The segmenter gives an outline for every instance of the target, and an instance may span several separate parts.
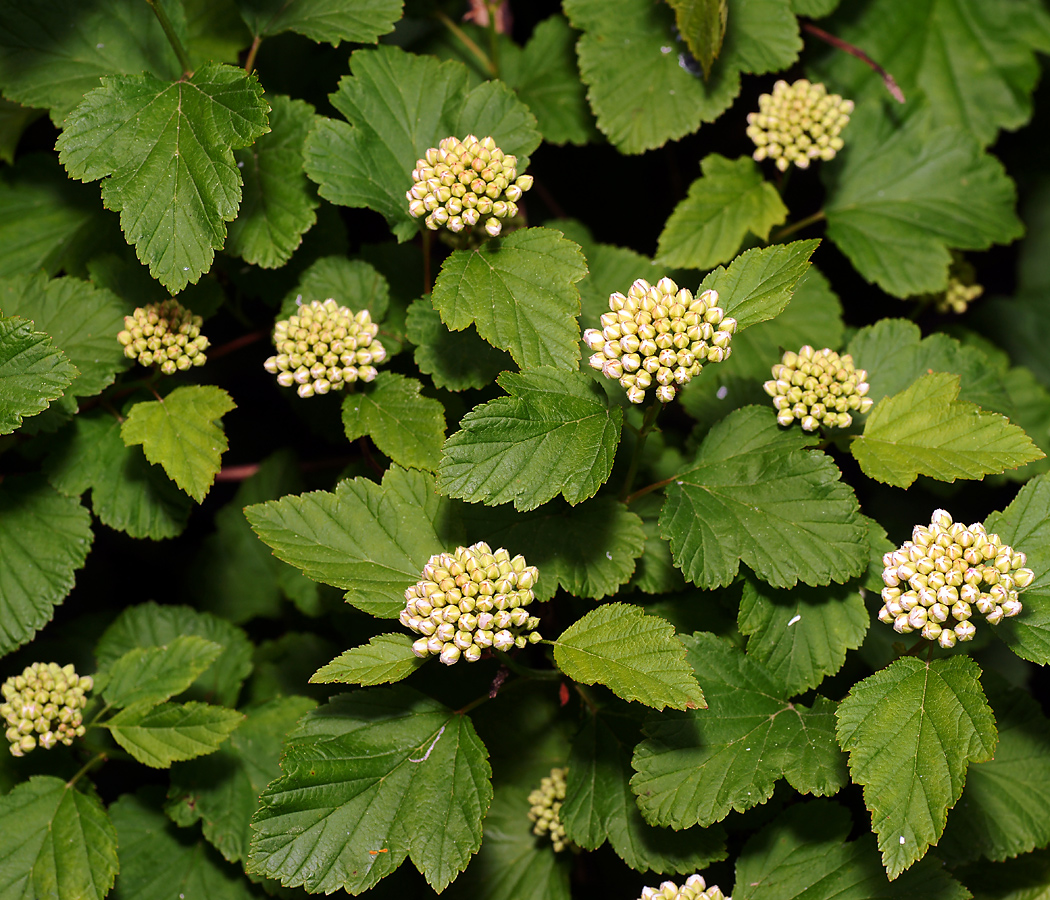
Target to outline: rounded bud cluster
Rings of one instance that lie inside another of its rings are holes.
[[[549,776],[542,778],[540,786],[529,794],[528,799],[530,806],[528,817],[534,824],[532,831],[537,836],[549,835],[556,853],[572,846],[571,842],[566,838],[565,831],[560,819],[560,810],[566,794],[566,779],[568,768],[552,768]]]
[[[169,375],[205,364],[206,358],[204,352],[210,344],[207,338],[200,333],[202,318],[181,306],[175,299],[135,309],[133,316],[124,317],[125,328],[116,337],[124,348],[125,356],[145,366],[157,366],[163,374]]]
[[[731,896],[726,898],[716,884],[708,888],[702,876],[696,874],[689,877],[681,887],[670,881],[665,881],[658,888],[647,887],[643,888],[640,900],[731,900]]]
[[[949,282],[946,291],[933,298],[937,312],[944,314],[948,313],[963,314],[967,309],[969,304],[984,294],[984,287],[976,282],[976,273],[974,268],[958,251],[953,251],[951,265],[949,271]]]
[[[410,214],[415,218],[424,217],[426,228],[436,231],[442,227],[456,234],[480,226],[491,238],[501,234],[503,219],[514,218],[518,212],[517,204],[523,193],[531,188],[534,179],[528,175],[518,175],[516,156],[503,154],[490,135],[479,140],[475,135],[468,135],[461,141],[455,137],[447,137],[440,142],[438,147],[428,149],[424,158],[418,160],[412,173],[413,187],[406,193]]]
[[[610,312],[601,315],[602,329],[587,329],[582,336],[584,341],[593,352],[589,365],[609,378],[618,380],[632,403],[641,404],[652,386],[659,401],[667,403],[674,399],[677,389],[699,374],[705,362],[721,362],[731,355],[730,341],[738,323],[718,306],[718,292],[709,289],[696,298],[688,289],[680,289],[672,279],[664,277],[654,286],[642,278],[634,282],[626,296],[618,292],[611,294],[609,300]]]
[[[527,608],[535,598],[532,589],[539,576],[537,568],[527,566],[522,556],[511,557],[505,549],[492,550],[487,543],[479,542],[467,548],[458,547],[453,554],[443,553],[432,556],[424,568],[421,580],[405,591],[406,606],[399,616],[402,624],[423,636],[411,645],[418,658],[437,654],[443,664],[452,665],[462,659],[476,663],[485,648],[492,647],[504,651],[541,640],[538,617],[530,615]]]
[[[6,735],[12,756],[20,757],[33,750],[37,745],[49,749],[59,742],[70,746],[75,738],[86,733],[81,713],[87,702],[86,694],[93,688],[93,679],[89,676],[78,676],[72,664],[61,667],[55,663],[33,663],[19,675],[8,678],[0,688],[2,695],[0,713],[6,724]]]
[[[840,133],[849,120],[855,104],[836,94],[829,94],[823,84],[801,79],[789,85],[785,80],[777,80],[772,93],[759,96],[759,113],[749,113],[747,133],[757,147],[753,155],[754,160],[773,159],[778,169],[783,172],[793,163],[800,168],[808,168],[811,159],[831,160],[844,145]]]
[[[930,526],[915,526],[911,540],[883,557],[883,605],[877,617],[901,634],[919,631],[925,639],[938,642],[942,648],[950,648],[958,641],[971,641],[976,630],[972,620],[974,613],[982,614],[990,624],[996,625],[1004,618],[1018,615],[1023,610],[1018,594],[1035,580],[1033,571],[1025,567],[1026,557],[1000,541],[998,535],[988,534],[979,522],[968,526],[954,522],[946,510],[934,510]]]
[[[772,367],[773,380],[764,383],[763,388],[773,399],[779,424],[787,426],[798,420],[805,431],[817,431],[821,425],[828,427],[848,427],[852,422],[851,412],[867,413],[874,403],[868,396],[867,371],[855,369],[852,357],[848,354],[840,355],[826,347],[818,351],[806,344],[796,353],[789,351],[783,354],[781,362]]]
[[[315,301],[300,307],[298,314],[275,323],[273,341],[278,353],[265,361],[264,366],[270,374],[276,374],[278,383],[286,388],[297,384],[299,397],[322,395],[358,381],[372,382],[378,373],[375,365],[383,362],[388,354],[376,336],[379,330],[366,309],[356,313],[330,298],[323,302]]]

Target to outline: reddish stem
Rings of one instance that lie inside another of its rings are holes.
[[[258,330],[260,331],[251,332],[228,342],[208,352],[207,357],[209,361],[215,360],[264,338],[268,335],[268,331]]]
[[[895,80],[889,73],[864,52],[857,47],[829,33],[809,22],[804,22],[801,27],[806,31],[829,44],[861,60],[881,77],[885,86],[894,99],[901,103],[905,102],[904,94]]]

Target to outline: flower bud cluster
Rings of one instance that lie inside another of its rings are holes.
[[[726,898],[716,884],[707,889],[705,880],[698,873],[689,877],[680,888],[673,882],[665,881],[657,888],[647,887],[643,888],[640,900],[731,900],[731,896]]]
[[[538,632],[539,618],[530,614],[527,608],[535,598],[532,589],[539,576],[537,568],[527,566],[522,556],[511,557],[505,549],[492,550],[487,543],[479,542],[467,548],[459,547],[453,554],[443,553],[431,557],[422,572],[422,580],[405,591],[406,606],[399,616],[402,624],[423,636],[411,645],[418,658],[437,654],[443,664],[452,665],[462,659],[476,663],[485,648],[492,647],[504,651],[542,640]]]
[[[848,427],[852,422],[851,411],[867,414],[874,402],[868,396],[867,371],[855,369],[852,357],[848,354],[841,355],[827,348],[818,351],[806,344],[797,352],[784,352],[781,363],[772,366],[773,379],[764,383],[763,388],[773,399],[779,425],[789,426],[797,419],[804,431],[816,431],[822,425],[829,427]]]
[[[86,733],[81,713],[87,702],[86,694],[93,688],[93,679],[89,676],[79,677],[72,664],[61,667],[55,663],[35,663],[23,670],[22,674],[8,678],[0,688],[3,700],[0,704],[0,713],[7,725],[5,734],[13,756],[20,757],[33,750],[38,744],[47,750],[59,742],[70,746],[75,738]]]
[[[517,204],[523,193],[531,188],[534,179],[528,175],[517,175],[517,157],[503,154],[490,135],[479,140],[475,135],[468,135],[461,141],[454,136],[443,139],[437,148],[427,149],[424,159],[419,159],[412,173],[413,187],[406,193],[410,214],[417,218],[425,216],[425,227],[435,231],[443,227],[454,233],[472,229],[480,224],[489,236],[496,237],[501,233],[503,219],[514,218],[518,212]]]
[[[988,534],[979,522],[968,526],[953,522],[949,513],[939,509],[934,511],[930,526],[915,526],[911,540],[883,557],[883,605],[877,618],[903,634],[919,631],[925,639],[938,642],[942,648],[952,648],[957,641],[972,641],[976,629],[971,619],[975,612],[983,615],[990,624],[996,625],[1004,618],[1018,615],[1023,610],[1018,593],[1034,581],[1034,571],[1025,567],[1026,555],[1003,544],[997,534]]]
[[[601,315],[602,329],[586,329],[582,339],[593,352],[589,365],[609,378],[618,380],[631,403],[642,404],[648,388],[655,387],[656,398],[665,404],[673,400],[677,389],[699,374],[705,362],[721,362],[731,355],[730,341],[738,323],[718,306],[718,292],[709,289],[696,298],[688,289],[680,289],[672,279],[664,277],[655,286],[643,279],[636,280],[626,296],[616,291],[609,298],[610,312]]]
[[[757,147],[753,155],[754,160],[773,159],[778,169],[783,172],[793,163],[800,168],[808,168],[811,159],[831,160],[844,145],[840,133],[849,120],[855,104],[836,94],[829,94],[823,84],[801,79],[789,85],[786,81],[777,80],[772,93],[759,96],[759,113],[749,113],[747,133]]]
[[[566,779],[568,768],[552,768],[549,776],[542,778],[540,786],[529,794],[528,799],[530,806],[528,817],[534,824],[532,831],[537,836],[549,835],[556,853],[572,846],[570,841],[566,838],[565,831],[560,819],[560,812],[566,793]]]
[[[357,381],[372,382],[378,373],[375,365],[384,362],[388,353],[377,338],[378,326],[372,322],[368,310],[355,313],[330,298],[323,302],[315,301],[300,307],[298,314],[276,322],[272,340],[278,352],[265,361],[264,366],[270,374],[276,374],[278,383],[286,388],[297,384],[299,397],[309,397],[339,390]]]
[[[961,314],[965,312],[969,304],[984,294],[984,287],[976,282],[976,273],[974,267],[958,251],[953,251],[951,265],[949,271],[949,283],[945,292],[935,297],[936,310],[941,314],[950,313]]]
[[[206,360],[204,352],[210,344],[207,338],[199,333],[203,319],[180,305],[175,299],[136,309],[133,315],[124,317],[125,329],[118,333],[117,338],[124,348],[125,356],[145,366],[158,366],[162,373],[168,375],[204,364]]]

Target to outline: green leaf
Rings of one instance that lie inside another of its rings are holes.
[[[670,5],[674,9],[678,31],[686,43],[692,56],[702,65],[705,78],[709,77],[712,65],[719,55],[726,32],[728,9],[728,0],[669,0]]]
[[[362,260],[349,260],[342,256],[326,256],[316,260],[300,276],[295,288],[286,295],[281,305],[280,318],[286,318],[295,313],[300,305],[324,301],[331,298],[357,312],[367,308],[373,321],[382,321],[388,311],[390,290],[387,280],[374,266]]]
[[[580,313],[579,290],[574,286],[588,272],[580,247],[552,229],[527,227],[496,241],[487,241],[479,249],[455,251],[443,264],[431,300],[448,329],[459,332],[473,323],[481,337],[494,346],[508,351],[522,369],[546,366],[572,370],[578,368],[580,331],[577,319]]]
[[[292,730],[299,719],[317,705],[312,699],[298,696],[280,698],[247,710],[245,720],[214,754],[177,765],[172,770],[167,811],[182,827],[201,821],[204,835],[231,863],[247,859],[252,832],[249,823],[258,806],[258,798],[267,785],[280,775],[279,760],[285,734]]]
[[[310,683],[343,683],[367,686],[397,682],[407,677],[425,662],[412,651],[413,638],[404,634],[383,634],[371,638],[368,644],[347,650],[317,671],[310,679]]]
[[[408,308],[406,319],[406,337],[415,345],[414,354],[415,361],[421,372],[430,375],[435,387],[453,391],[482,388],[490,384],[499,372],[511,368],[512,361],[509,355],[481,339],[473,327],[454,332],[447,329],[427,296],[414,301]]]
[[[792,0],[792,6],[796,15],[817,18],[828,16],[837,8],[842,0]]]
[[[381,213],[400,242],[418,232],[421,223],[409,215],[405,193],[412,186],[411,172],[424,153],[449,135],[491,135],[505,153],[517,156],[521,171],[541,140],[533,116],[509,88],[499,82],[487,82],[468,92],[469,74],[463,63],[413,55],[391,45],[355,52],[351,58],[351,75],[343,78],[330,100],[346,120],[322,119],[308,137],[304,151],[306,175],[319,184],[319,195],[338,205],[369,208]]]
[[[748,656],[761,661],[775,678],[793,695],[815,687],[827,676],[835,674],[843,665],[847,651],[860,646],[868,629],[869,617],[860,588],[855,585],[818,588],[797,587],[789,591],[776,591],[749,577],[744,584],[737,625],[748,638],[746,649]]]
[[[943,291],[948,284],[949,248],[964,250],[986,249],[994,243],[1008,243],[1021,235],[1023,229],[1014,211],[1015,189],[999,161],[984,152],[971,134],[954,127],[933,127],[925,114],[913,115],[899,130],[891,131],[886,118],[873,103],[870,109],[859,108],[845,133],[849,144],[840,155],[844,161],[825,168],[830,185],[825,210],[828,224],[827,235],[853,263],[861,276],[898,297]]]
[[[937,843],[943,831],[948,809],[956,804],[962,792],[968,763],[991,759],[997,742],[994,718],[980,685],[978,665],[964,655],[924,662],[913,657],[900,657],[889,666],[855,685],[839,705],[837,733],[840,745],[848,753],[852,781],[864,786],[865,804],[872,813],[872,824],[889,878],[893,880]]]
[[[637,701],[654,708],[693,709],[706,707],[703,694],[685,658],[685,648],[677,638],[671,624],[657,616],[648,615],[640,608],[631,604],[613,603],[596,608],[567,628],[553,644],[556,663],[568,677],[584,684],[602,683],[624,700]]]
[[[959,877],[973,894],[974,900],[1047,900],[1050,896],[1050,851],[1044,849],[1001,864],[990,864],[983,860],[959,869]]]
[[[397,687],[347,693],[306,716],[288,737],[281,765],[284,774],[263,791],[260,809],[251,822],[254,830],[249,867],[253,872],[314,893],[342,889],[359,894],[396,869],[408,855],[435,890],[442,891],[467,864],[482,842],[482,822],[492,798],[487,752],[468,718],[408,688]]]
[[[686,584],[681,572],[674,566],[670,545],[661,538],[659,531],[659,513],[664,499],[652,493],[633,500],[630,507],[631,511],[641,517],[645,536],[644,554],[637,560],[636,570],[628,586],[636,588],[647,594],[660,594],[684,589]]]
[[[1043,454],[1023,431],[998,414],[984,412],[974,405],[957,400],[960,387],[959,376],[946,373],[933,373],[922,377],[900,394],[882,399],[869,413],[863,434],[850,443],[850,450],[867,476],[896,487],[908,488],[920,474],[950,482],[963,478],[976,479],[1043,458]]]
[[[25,900],[74,897],[86,900],[101,900],[108,894],[118,870],[117,835],[103,805],[94,793],[81,793],[59,778],[37,775],[22,782],[0,799],[0,822],[4,822],[5,839],[0,847],[0,880],[5,896]]]
[[[227,392],[213,385],[196,385],[177,388],[161,400],[136,403],[130,410],[121,428],[121,436],[126,446],[142,445],[147,459],[153,464],[161,464],[171,479],[199,504],[208,492],[221,465],[220,460],[228,445],[220,420],[223,415],[237,407]]]
[[[310,104],[281,95],[269,95],[271,110],[269,118],[270,132],[264,135],[249,149],[237,149],[233,154],[244,183],[241,210],[230,226],[226,251],[262,268],[275,268],[285,264],[302,242],[302,235],[315,224],[318,201],[302,170],[304,141],[314,120],[314,109]]]
[[[317,42],[327,42],[337,46],[342,41],[361,43],[376,43],[379,37],[390,32],[402,15],[403,0],[236,0],[242,15],[254,36],[263,37],[286,31],[298,32]]]
[[[235,710],[199,702],[154,704],[148,700],[125,708],[101,724],[108,729],[115,740],[138,761],[153,768],[167,768],[174,762],[188,759],[214,752],[243,721],[244,716]]]
[[[155,704],[163,702],[187,689],[223,652],[222,645],[196,636],[188,635],[179,637],[166,646],[135,648],[119,658],[109,667],[103,695],[108,704],[118,707],[126,707],[136,704]]]
[[[834,737],[834,704],[819,696],[811,709],[789,701],[789,695],[761,664],[712,634],[700,632],[682,638],[688,651],[687,659],[702,683],[708,709],[666,713],[648,719],[645,729],[647,737],[634,750],[632,787],[643,815],[649,823],[679,829],[721,821],[732,809],[743,811],[770,799],[777,779],[784,777],[797,791],[822,795],[834,794],[845,784],[845,767]]]
[[[60,397],[78,375],[78,371],[62,351],[52,346],[52,338],[34,329],[34,323],[15,316],[0,318],[0,434],[10,434],[22,426],[23,418],[38,414],[48,408],[51,402]]]
[[[689,580],[704,588],[726,586],[734,579],[742,561],[770,586],[789,589],[799,581],[813,585],[845,581],[861,573],[867,566],[867,534],[853,490],[839,480],[841,474],[830,458],[819,451],[804,449],[813,440],[800,432],[778,429],[772,408],[748,407],[735,411],[708,432],[692,464],[669,485],[660,519],[661,534],[670,541],[675,562]]]
[[[665,225],[659,239],[657,259],[665,265],[708,270],[735,257],[746,234],[750,233],[766,242],[771,227],[784,223],[788,212],[774,186],[765,180],[757,164],[747,156],[731,160],[717,154],[710,154],[701,161],[703,176],[691,183],[687,197],[677,205]],[[719,0],[700,0],[706,4],[718,5]]]
[[[152,275],[175,294],[211,267],[215,250],[224,246],[227,222],[235,219],[241,198],[241,180],[232,150],[249,146],[268,130],[266,115],[268,108],[256,79],[233,67],[209,63],[197,70],[191,79],[169,83],[148,75],[104,77],[102,86],[90,92],[70,117],[56,147],[70,176],[82,181],[102,180],[102,198],[107,208],[121,212],[121,227]]]
[[[370,436],[380,451],[402,466],[437,471],[441,458],[442,445],[445,439],[445,410],[439,401],[420,395],[422,385],[419,381],[392,372],[381,372],[371,384],[361,386],[359,390],[347,394],[342,403],[342,421],[347,438],[351,441],[366,435]]]
[[[573,506],[594,495],[611,474],[622,423],[622,409],[610,406],[605,394],[586,373],[565,373],[549,366],[520,373],[505,372],[496,380],[509,395],[476,407],[460,420],[461,429],[445,442],[437,487],[449,496],[495,506],[512,500],[516,509],[526,511],[538,507],[560,493]]]
[[[7,475],[0,485],[0,558],[4,561],[0,569],[0,657],[29,641],[37,631],[51,620],[55,607],[74,587],[74,571],[84,565],[93,537],[90,526],[90,515],[77,499],[62,496],[38,476]]]
[[[37,109],[29,108],[0,97],[0,160],[10,166],[15,163],[15,153],[19,142],[26,129],[38,118],[43,115],[43,111]]]

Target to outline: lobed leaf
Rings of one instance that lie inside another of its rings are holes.
[[[147,700],[124,708],[101,724],[108,729],[116,742],[141,763],[154,768],[168,768],[173,762],[191,759],[215,751],[243,721],[244,716],[235,710],[197,702],[179,704],[166,702],[159,705]]]
[[[23,418],[38,414],[48,408],[51,402],[60,397],[78,375],[78,371],[60,349],[53,347],[50,336],[35,330],[32,322],[16,316],[0,318],[0,420],[0,435],[15,432],[22,424]]]
[[[499,372],[513,367],[510,355],[481,339],[475,329],[469,328],[459,331],[450,331],[442,324],[440,315],[434,308],[428,297],[415,300],[408,308],[406,319],[406,336],[414,346],[414,359],[421,372],[430,375],[435,387],[456,391],[485,387],[493,381]]]
[[[390,288],[386,278],[372,265],[362,260],[349,260],[342,256],[326,256],[318,259],[302,272],[294,289],[287,294],[281,304],[280,318],[285,318],[296,313],[299,306],[332,298],[356,312],[367,309],[373,321],[379,322],[386,316],[389,306]]]
[[[255,37],[264,37],[287,31],[298,32],[317,42],[327,42],[337,46],[342,41],[361,43],[376,43],[379,37],[390,32],[402,15],[403,0],[237,0],[241,15]]]
[[[425,659],[418,657],[412,650],[413,638],[405,634],[393,633],[373,636],[367,645],[363,645],[347,650],[317,671],[310,679],[310,683],[343,683],[367,686],[397,682],[407,677],[424,664]]]
[[[223,652],[223,645],[195,636],[180,636],[166,646],[134,648],[119,658],[109,667],[102,694],[107,703],[117,707],[126,707],[136,704],[155,704],[163,702],[187,689]]]

